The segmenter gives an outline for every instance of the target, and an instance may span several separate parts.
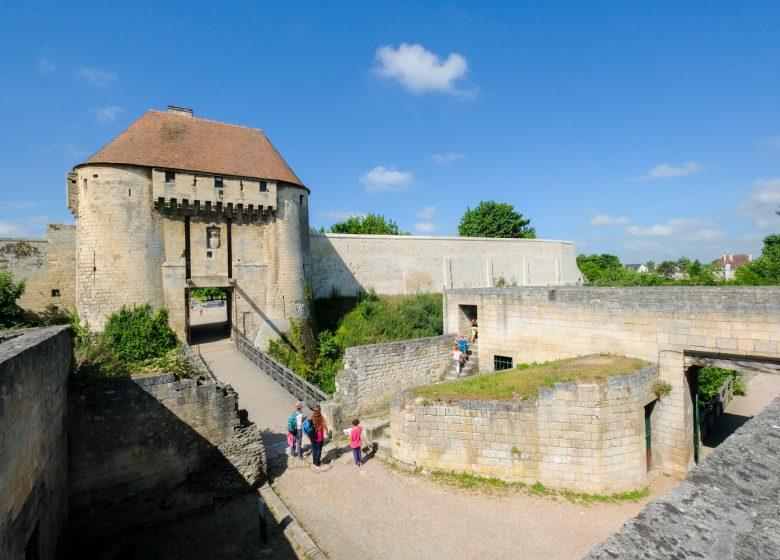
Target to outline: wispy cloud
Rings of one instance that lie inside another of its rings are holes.
[[[78,71],[78,75],[86,81],[88,85],[95,87],[106,87],[117,81],[119,77],[116,73],[105,71],[93,68],[82,68]]]
[[[764,143],[778,150],[780,150],[780,135],[779,135],[772,137],[765,140]]]
[[[378,166],[361,176],[360,181],[368,192],[379,192],[403,190],[410,186],[414,178],[412,173],[408,172],[397,171],[394,167],[386,168],[383,166]]]
[[[100,108],[94,111],[96,116],[97,120],[101,122],[116,122],[118,115],[124,110],[120,107],[116,106],[105,106],[107,107]]]
[[[436,224],[431,223],[422,222],[414,224],[414,228],[417,232],[422,233],[433,233],[437,228]]]
[[[398,48],[391,46],[382,46],[377,49],[375,56],[376,66],[374,72],[384,78],[396,81],[415,94],[420,94],[431,92],[461,95],[468,95],[468,92],[461,91],[456,88],[454,82],[465,75],[468,69],[468,64],[464,56],[452,52],[444,61],[437,55],[425,49],[422,45],[402,43]]]
[[[318,213],[318,215],[332,220],[343,221],[355,216],[360,217],[365,217],[365,213],[354,211],[349,212],[347,211],[329,211],[327,212],[322,212]]]
[[[667,163],[662,163],[652,168],[647,174],[640,176],[631,178],[632,181],[648,181],[672,178],[695,174],[701,171],[702,167],[699,162],[692,161],[688,161],[679,166],[672,165]]]
[[[435,215],[437,211],[437,207],[430,205],[426,206],[417,212],[417,216],[424,219],[430,219]]]
[[[603,214],[599,214],[592,219],[590,223],[591,226],[605,227],[622,226],[626,226],[630,224],[630,220],[624,217],[612,217]]]
[[[741,215],[751,221],[754,229],[764,229],[777,228],[780,223],[780,218],[775,213],[780,207],[780,178],[769,179],[759,178],[750,187],[745,201],[738,205],[737,210]]]
[[[714,227],[711,221],[707,220],[691,219],[671,219],[662,224],[654,224],[647,227],[633,226],[626,228],[625,233],[630,236],[634,237],[667,238],[675,237],[676,239],[694,241],[709,241],[722,238],[726,235],[723,231]]]
[[[38,71],[41,73],[51,73],[56,69],[56,65],[54,63],[50,58],[46,57],[39,57],[37,61]]]
[[[433,155],[431,158],[435,163],[440,164],[444,164],[459,160],[463,158],[463,154],[459,153],[451,152],[445,152],[447,153]]]
[[[29,238],[43,238],[45,235],[45,229],[46,225],[49,221],[49,217],[41,215],[42,216],[33,216],[22,219],[14,220],[0,220],[0,237]]]
[[[65,152],[69,157],[74,158],[80,158],[88,154],[88,151],[73,144],[66,143],[63,148]]]
[[[0,210],[20,210],[33,208],[38,206],[37,202],[29,200],[22,200],[20,201],[8,201],[0,203]]]

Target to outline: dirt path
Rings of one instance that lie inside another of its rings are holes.
[[[485,492],[456,489],[425,477],[394,470],[380,460],[372,460],[359,469],[353,466],[351,456],[344,443],[344,454],[333,459],[330,469],[316,473],[307,465],[292,464],[274,482],[274,488],[299,522],[332,560],[361,558],[384,559],[470,559],[484,557],[523,559],[572,559],[581,557],[641,510],[647,501],[612,504],[574,504],[562,499],[532,496],[517,492]],[[661,476],[653,486],[653,497],[659,497],[676,485],[678,481]],[[333,443],[325,449],[333,457],[338,451]]]

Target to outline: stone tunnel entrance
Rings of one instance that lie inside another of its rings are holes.
[[[210,287],[208,288],[189,288],[185,290],[187,303],[186,307],[187,341],[190,345],[210,342],[230,337],[232,324],[233,296],[233,287]]]

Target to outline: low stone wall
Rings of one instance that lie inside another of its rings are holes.
[[[455,335],[448,334],[442,336],[347,348],[343,357],[344,369],[336,375],[336,391],[334,399],[340,410],[334,417],[336,426],[348,422],[350,418],[375,412],[388,408],[392,399],[402,390],[440,380],[451,365],[450,355]]]
[[[152,377],[123,378],[88,386],[72,386],[70,394],[70,479],[71,537],[77,541],[80,535],[95,536],[171,519],[207,506],[214,497],[229,495],[250,489],[263,475],[265,457],[259,435],[255,428],[240,430],[237,396],[233,389],[202,378],[177,380],[171,374]]]
[[[33,557],[46,560],[55,558],[55,549],[67,515],[67,434],[66,430],[67,382],[70,365],[70,339],[66,327],[23,330],[13,333],[5,332],[0,338],[0,559],[15,560]]]
[[[657,376],[657,367],[647,366],[632,375],[609,377],[606,383],[557,383],[554,388],[543,388],[537,401],[517,403],[494,401],[462,401],[454,404],[434,403],[423,407],[421,399],[406,394],[392,403],[391,412],[392,451],[395,458],[405,463],[441,470],[452,470],[496,477],[509,481],[540,482],[548,486],[595,493],[610,493],[645,487],[648,482],[646,457],[645,406],[656,400],[651,387]]]
[[[638,516],[627,523],[615,534],[593,550],[586,558],[592,560],[623,558],[664,559],[670,558],[687,559],[709,558],[722,560],[780,558],[780,471],[777,467],[780,462],[780,398],[777,398],[761,413],[740,428],[720,445],[695,468],[689,472],[684,482],[659,500],[650,502]]]

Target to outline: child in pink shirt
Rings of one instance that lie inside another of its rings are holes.
[[[355,466],[360,467],[362,463],[361,450],[363,443],[361,439],[362,429],[359,425],[360,420],[356,418],[351,421],[353,427],[350,431],[350,446],[352,449]]]

